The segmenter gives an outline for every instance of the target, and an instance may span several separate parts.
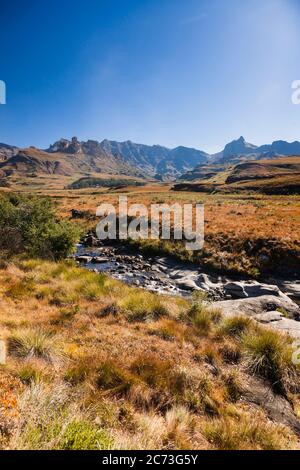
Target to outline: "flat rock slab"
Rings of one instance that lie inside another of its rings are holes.
[[[271,327],[286,333],[293,337],[298,338],[300,337],[300,321],[296,321],[299,319],[300,311],[299,306],[287,297],[266,296],[256,297],[256,298],[232,300],[214,302],[212,306],[219,308],[225,316],[246,315],[260,322],[271,326]],[[289,318],[284,318],[284,311]],[[281,308],[281,312],[277,310]]]
[[[256,281],[249,282],[240,281],[236,282],[229,282],[224,284],[223,288],[225,293],[237,298],[249,298],[267,295],[271,295],[280,296],[284,295],[276,285],[263,284]]]
[[[81,263],[87,263],[91,262],[92,258],[91,256],[87,256],[81,255],[83,256],[78,256],[74,259],[77,261]]]
[[[230,315],[243,314],[253,317],[264,312],[273,312],[279,309],[283,309],[291,318],[296,319],[300,316],[300,309],[298,305],[286,296],[277,296],[267,295],[258,297],[243,299],[220,301],[214,303],[214,305],[222,310],[224,314],[230,316]]]
[[[253,318],[258,321],[262,323],[268,323],[280,321],[282,320],[283,314],[277,311],[274,311],[270,312],[264,312],[260,314],[254,316]]]
[[[291,337],[296,338],[300,338],[300,323],[299,321],[291,320],[293,319],[282,318],[280,321],[272,323],[271,326],[277,329],[290,335]]]
[[[300,434],[300,423],[295,414],[291,405],[284,397],[275,394],[267,383],[260,379],[250,376],[244,385],[244,392],[242,397],[242,401],[260,406],[266,411],[271,420],[289,427],[299,436]]]
[[[91,259],[91,263],[95,264],[99,264],[106,263],[110,262],[112,260],[108,257],[94,257]]]

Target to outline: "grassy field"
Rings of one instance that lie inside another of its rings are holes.
[[[7,359],[5,364],[0,366],[0,449],[299,449],[300,387],[300,370],[292,361],[292,339],[259,325],[244,317],[226,318],[199,293],[190,300],[159,295],[125,285],[102,274],[90,272],[75,265],[73,261],[51,261],[33,256],[55,259],[64,258],[74,245],[70,246],[68,225],[59,219],[69,217],[71,208],[93,212],[100,202],[117,202],[119,191],[54,191],[37,190],[39,198],[29,198],[14,194],[1,199],[1,233],[10,233],[0,257],[0,339],[6,345]],[[295,198],[269,198],[204,196],[207,229],[213,235],[219,231],[234,240],[230,227],[242,237],[249,229],[242,212],[258,227],[251,237],[252,242],[258,234],[270,242],[271,232],[283,246],[283,224],[290,235],[288,243],[292,244],[300,202]],[[123,189],[133,202],[200,202],[197,194],[173,193],[168,185]],[[84,230],[95,227],[95,219],[88,218],[78,220]],[[48,193],[55,203],[57,215],[42,197]],[[41,236],[45,238],[49,250],[44,250]],[[285,218],[278,227],[278,214]],[[161,250],[171,250],[171,246],[161,246]],[[19,254],[15,255],[17,239]]]
[[[0,447],[6,449],[280,449],[299,449],[299,439],[292,424],[282,419],[275,418],[264,404],[254,405],[246,392],[259,386],[259,380],[265,380],[266,393],[276,393],[278,397],[286,397],[297,414],[299,409],[299,371],[291,362],[291,345],[289,339],[259,326],[244,318],[226,319],[202,299],[195,297],[192,303],[179,299],[159,296],[125,286],[103,275],[88,272],[66,262],[55,263],[38,260],[16,259],[3,263],[0,272],[0,316],[1,338],[7,342],[7,364],[0,367]]]
[[[127,195],[130,203],[143,203],[148,207],[153,203],[203,203],[205,207],[205,244],[203,252],[187,253],[182,243],[175,243],[166,241],[142,243],[142,247],[178,255],[184,259],[192,260],[220,272],[227,272],[243,274],[253,277],[271,274],[292,276],[298,270],[300,259],[300,196],[268,196],[256,194],[207,194],[188,192],[178,192],[172,191],[172,186],[167,184],[154,184],[143,187],[130,187],[120,190],[87,189],[83,190],[55,190],[37,189],[36,193],[42,195],[50,195],[54,200],[61,215],[68,218],[72,208],[88,211],[94,216],[97,206],[104,202],[112,203],[117,205],[119,195]],[[96,221],[86,221],[86,227],[95,228]]]

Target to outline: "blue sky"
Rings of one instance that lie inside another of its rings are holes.
[[[45,148],[60,137],[103,140],[104,138],[170,146],[186,145],[212,152],[220,150],[228,141],[243,135],[250,141],[257,144],[268,143],[277,139],[300,140],[300,107],[291,103],[291,83],[300,78],[300,2],[296,0],[123,0],[53,0],[45,2],[29,0],[5,2],[1,7],[0,52],[0,80],[5,80],[7,87],[7,105],[0,105],[0,141],[21,146],[33,145]]]

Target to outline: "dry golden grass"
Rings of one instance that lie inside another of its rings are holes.
[[[161,184],[157,183],[138,188],[128,187],[121,190],[86,189],[80,190],[53,190],[46,184],[47,190],[30,186],[27,190],[42,195],[47,194],[51,196],[57,205],[57,209],[62,216],[69,217],[72,208],[88,211],[94,215],[98,206],[102,203],[111,203],[117,205],[119,195],[127,195],[130,203],[142,203],[149,207],[151,203],[205,203],[205,244],[203,252],[199,254],[186,252],[182,243],[154,242],[139,244],[141,248],[150,248],[171,253],[186,259],[192,259],[216,270],[244,273],[257,278],[261,273],[275,272],[282,273],[296,271],[300,258],[300,246],[298,234],[300,230],[300,196],[270,196],[255,194],[210,194],[190,192],[173,192],[171,184]],[[79,220],[78,223],[86,229],[95,229],[96,220]]]
[[[15,260],[15,264],[11,264],[0,270],[0,324],[1,338],[8,340],[8,363],[0,368],[0,444],[1,448],[30,449],[196,449],[242,448],[253,449],[300,447],[298,438],[293,431],[276,422],[270,423],[265,410],[259,409],[240,399],[247,371],[261,375],[263,371],[256,368],[257,358],[261,350],[234,329],[223,326],[221,316],[196,299],[192,309],[189,302],[174,298],[162,298],[121,284],[107,277],[78,268],[71,263],[56,263],[34,260]],[[284,383],[290,399],[297,403],[298,397],[294,381],[299,379],[299,372],[289,363],[289,367],[293,374]],[[102,316],[101,311],[111,305],[117,306],[109,313]],[[205,315],[205,328],[203,332],[203,318],[199,323],[196,319],[198,315]],[[281,351],[287,351],[285,344],[278,335]],[[273,344],[273,348],[266,360],[272,359],[277,344]],[[136,314],[137,305],[148,305]],[[251,357],[254,369],[248,368]],[[265,379],[272,382],[272,376],[266,375]]]

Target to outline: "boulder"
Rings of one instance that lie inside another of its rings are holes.
[[[194,280],[193,276],[185,276],[187,277],[182,277],[177,280],[176,281],[176,285],[181,289],[191,291],[197,290],[197,291],[201,290],[199,286],[197,285],[195,279]]]
[[[300,299],[300,281],[292,282],[288,282],[288,281],[282,283],[282,290],[289,296],[296,299]]]
[[[72,209],[71,212],[71,217],[75,219],[84,218],[88,216],[90,214],[86,211],[83,211],[75,209]]]
[[[86,255],[83,255],[75,257],[75,260],[81,263],[87,263],[91,262],[92,258],[91,256]]]
[[[101,245],[101,241],[97,238],[92,235],[88,235],[83,239],[82,243],[84,246],[91,247],[96,247]]]
[[[284,295],[276,285],[263,284],[255,281],[251,282],[246,282],[240,281],[242,282],[228,282],[224,284],[223,288],[226,294],[228,294],[236,298],[248,298],[269,295],[273,295],[277,296]]]
[[[263,407],[269,418],[274,421],[284,425],[290,428],[299,436],[300,434],[300,423],[296,416],[292,407],[286,398],[274,393],[269,385],[261,379],[252,376],[248,376],[243,383],[243,388],[244,388],[241,400],[244,402],[249,403]]]
[[[288,334],[294,338],[300,338],[300,322],[287,318],[282,318],[280,321],[272,323],[272,327],[276,328],[278,330]]]
[[[95,264],[107,263],[111,261],[110,258],[106,257],[93,257],[91,260],[92,263]]]

